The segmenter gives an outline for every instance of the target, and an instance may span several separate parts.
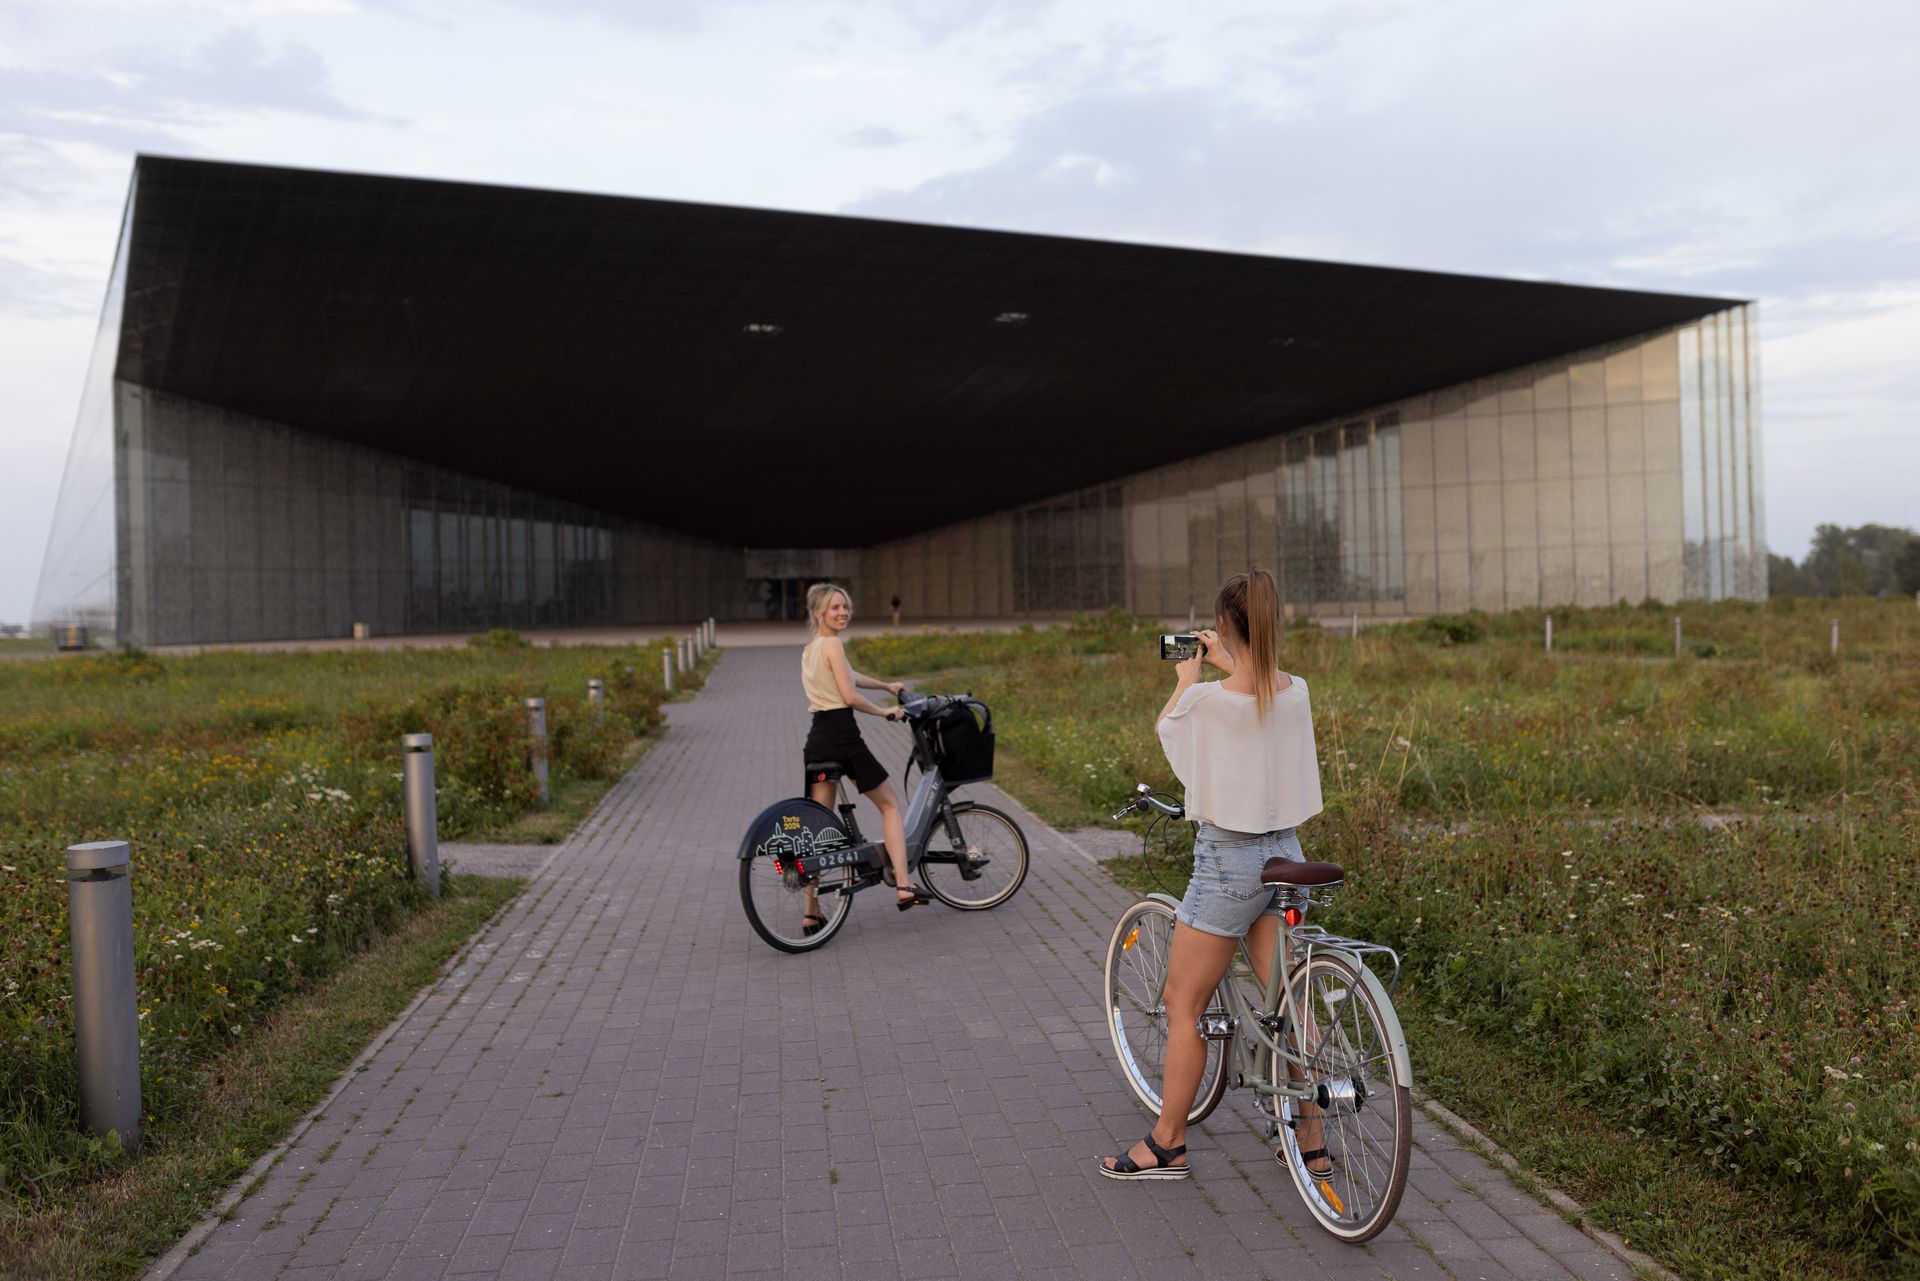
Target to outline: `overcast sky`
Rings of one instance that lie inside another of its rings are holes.
[[[137,151],[874,216],[1760,299],[1768,541],[1798,559],[1818,522],[1919,524],[1920,170],[1913,133],[1920,109],[1920,7],[1909,3],[1764,3],[1297,0],[821,0],[7,0],[0,8],[0,621],[27,619],[133,160]]]

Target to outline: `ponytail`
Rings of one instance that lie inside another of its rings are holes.
[[[1251,665],[1258,716],[1264,720],[1276,696],[1279,649],[1279,600],[1274,577],[1266,570],[1255,568],[1246,573],[1235,575],[1222,585],[1216,601],[1215,614],[1235,630],[1246,646],[1240,661]]]

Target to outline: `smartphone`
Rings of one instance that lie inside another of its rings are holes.
[[[1192,658],[1206,651],[1204,643],[1197,634],[1162,634],[1160,638],[1160,656],[1162,660],[1182,661]]]

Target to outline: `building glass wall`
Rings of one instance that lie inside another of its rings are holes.
[[[86,626],[95,642],[112,643],[115,637],[120,551],[117,545],[119,503],[115,492],[114,377],[124,299],[134,190],[130,187],[120,238],[91,355],[30,619],[35,628],[73,624]]]
[[[580,628],[742,617],[748,605],[744,552],[211,406],[121,383],[117,394],[127,495],[127,592],[121,605],[123,635],[139,644],[344,637],[360,622],[381,636],[502,628]]]
[[[867,549],[860,558],[861,585],[880,600],[899,593],[915,618],[1053,614],[1115,606],[1168,618],[1205,615],[1220,580],[1253,564],[1274,569],[1288,615],[1399,617],[1449,611],[1727,597],[1764,598],[1765,572],[1754,310],[1742,305],[1682,327],[1581,352],[1145,472],[1123,480]]]

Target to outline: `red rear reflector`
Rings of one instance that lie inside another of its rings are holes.
[[[1284,914],[1286,922],[1289,927],[1298,927],[1303,919],[1303,913],[1296,907],[1287,907]]]

